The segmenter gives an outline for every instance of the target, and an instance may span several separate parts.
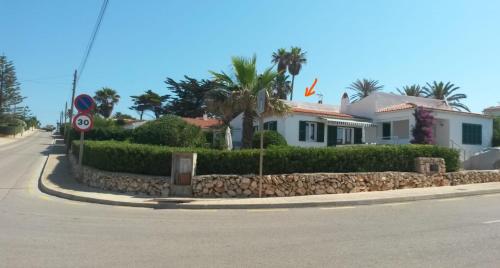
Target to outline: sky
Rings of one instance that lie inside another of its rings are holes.
[[[498,79],[500,72],[500,1],[432,0],[409,1],[401,0],[316,0],[312,1],[274,0],[233,1],[227,0],[144,0],[110,0],[102,25],[84,71],[78,83],[77,92],[91,94],[103,87],[112,87],[122,97],[114,111],[138,116],[135,112],[128,109],[131,105],[130,97],[150,89],[163,94],[169,93],[164,82],[167,76],[177,80],[186,75],[199,79],[211,79],[209,71],[230,71],[231,56],[257,56],[259,71],[271,66],[271,54],[279,48],[298,46],[307,52],[307,63],[296,78],[294,100],[317,102],[317,96],[305,97],[304,90],[317,78],[316,92],[324,94],[324,103],[339,104],[341,95],[352,82],[360,78],[377,79],[387,92],[395,92],[396,88],[411,84],[424,84],[433,80],[455,83],[468,97],[464,102],[475,113],[500,102]],[[62,0],[31,1],[23,0],[0,0],[2,33],[0,37],[0,52],[14,62],[23,94],[28,97],[25,102],[44,124],[55,124],[65,104],[71,97],[72,72],[79,66],[102,4],[101,0],[72,1]]]

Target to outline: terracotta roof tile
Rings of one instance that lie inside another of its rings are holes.
[[[224,123],[220,120],[211,118],[205,119],[202,118],[204,117],[190,118],[186,117],[182,117],[183,120],[189,124],[197,126],[203,129],[206,129],[214,127],[220,126]]]
[[[399,104],[393,105],[382,108],[376,111],[379,113],[386,112],[400,111],[399,110],[413,109],[416,108],[416,105],[412,103],[401,103]]]

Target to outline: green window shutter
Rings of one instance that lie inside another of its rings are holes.
[[[324,142],[324,134],[325,124],[323,123],[317,123],[317,142]]]
[[[271,121],[273,122],[269,122],[271,123],[270,126],[269,130],[277,131],[277,121]]]
[[[383,123],[382,126],[383,127],[382,132],[383,139],[390,139],[391,133],[391,123]]]
[[[327,139],[327,146],[336,146],[337,140],[337,126],[328,126],[327,131],[328,138]]]
[[[363,129],[361,128],[354,128],[354,143],[357,144],[361,144],[362,142],[362,133]]]
[[[478,124],[473,124],[463,123],[462,126],[462,144],[477,145],[481,145],[482,143],[482,125]]]
[[[306,139],[306,122],[304,121],[299,121],[299,141],[305,141]]]
[[[264,130],[268,130],[269,128],[269,122],[265,122],[263,125]]]

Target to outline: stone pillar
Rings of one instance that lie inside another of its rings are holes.
[[[419,157],[415,158],[415,171],[426,175],[442,174],[446,173],[446,171],[445,160],[442,158],[422,157]]]
[[[192,196],[192,179],[195,175],[197,155],[196,153],[182,153],[172,153],[171,172],[171,181],[170,194],[173,196]]]

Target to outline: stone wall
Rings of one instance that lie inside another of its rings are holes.
[[[77,179],[82,184],[95,188],[116,192],[133,194],[138,195],[161,196],[168,196],[170,188],[170,177],[143,175],[127,173],[102,171],[91,167],[84,166],[82,171],[79,168],[75,157],[70,154],[70,161]]]
[[[380,191],[397,189],[429,187],[500,181],[500,170],[492,171],[464,171],[440,174],[426,175],[418,173],[406,172],[351,173],[324,173],[302,174],[270,175],[264,176],[262,187],[262,196],[287,196],[310,195],[375,191]],[[236,175],[206,175],[193,177],[192,183],[194,197],[257,197],[259,189],[259,176],[255,175],[240,176]]]

